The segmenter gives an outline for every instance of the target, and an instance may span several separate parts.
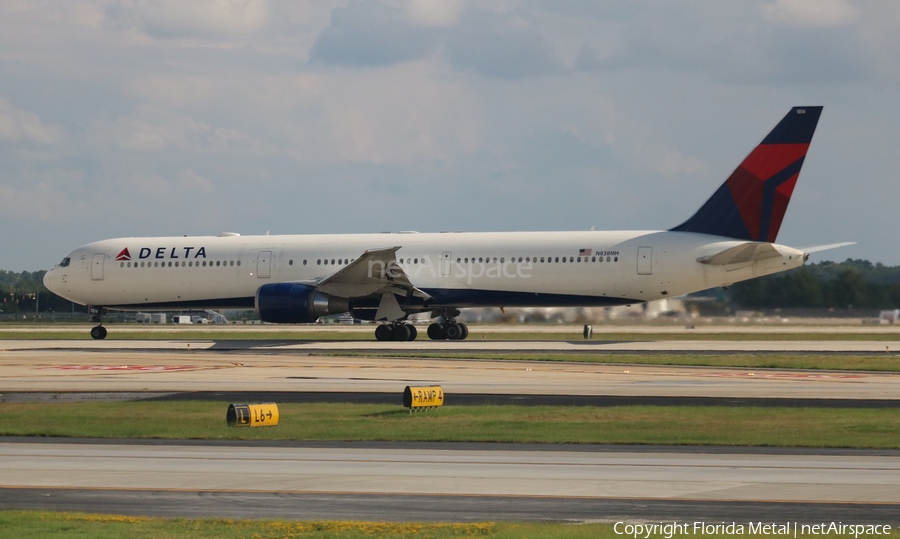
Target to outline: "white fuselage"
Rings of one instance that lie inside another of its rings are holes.
[[[76,303],[111,308],[141,310],[187,308],[251,308],[258,288],[267,283],[290,282],[316,283],[331,276],[368,250],[401,246],[396,252],[397,261],[415,287],[431,295],[424,307],[617,305],[648,301],[721,286],[798,267],[806,260],[802,251],[774,244],[778,255],[760,260],[716,266],[697,261],[747,242],[697,233],[657,231],[578,231],[572,232],[420,233],[337,235],[312,235],[118,238],[91,243],[75,250],[67,258],[69,264],[56,266],[44,277],[48,289]]]

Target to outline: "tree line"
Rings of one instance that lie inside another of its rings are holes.
[[[729,288],[728,302],[736,307],[751,309],[786,308],[883,309],[900,308],[900,266],[886,266],[880,263],[873,264],[866,260],[847,259],[843,262],[823,262],[806,265],[786,272],[738,283]]]
[[[25,271],[18,273],[4,270],[0,270],[0,314],[16,314],[21,313],[72,312],[73,308],[72,302],[66,300],[47,290],[42,283],[46,270],[31,272]],[[75,304],[75,312],[84,312],[84,308]]]

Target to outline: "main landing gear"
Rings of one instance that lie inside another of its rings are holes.
[[[99,324],[91,329],[90,332],[91,337],[96,340],[101,340],[107,338],[107,330],[102,325],[102,315],[106,313],[106,310],[102,308],[98,308],[97,315],[93,317],[92,321],[96,322]]]
[[[386,324],[377,326],[375,332],[376,341],[412,341],[416,339],[418,331],[414,325],[401,322],[396,323]]]
[[[469,333],[468,327],[463,323],[459,323],[452,319],[444,323],[432,323],[428,328],[427,333],[429,338],[433,340],[463,340],[467,338]]]

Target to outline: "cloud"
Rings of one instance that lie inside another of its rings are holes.
[[[61,127],[44,123],[36,113],[17,108],[6,99],[0,95],[0,141],[9,142],[26,142],[45,146],[56,145],[64,142],[67,138],[66,133]]]
[[[857,21],[858,11],[844,0],[776,0],[761,6],[762,12],[766,18],[779,23],[791,26],[804,26],[829,27],[847,25]]]
[[[474,151],[479,144],[483,121],[480,116],[481,107],[464,84],[453,80],[435,80],[434,67],[429,63],[409,63],[358,74],[342,72],[321,78],[319,92],[310,103],[315,115],[303,122],[303,128],[295,127],[291,131],[305,130],[301,140],[286,142],[292,146],[284,150],[305,162],[323,162],[362,161],[381,164],[453,159]]]
[[[421,60],[437,54],[458,70],[477,72],[484,76],[511,79],[560,73],[566,70],[553,48],[527,18],[516,12],[498,13],[487,9],[471,7],[467,9],[460,3],[436,4],[425,2],[408,4],[407,10],[377,2],[355,2],[333,10],[331,24],[320,33],[310,52],[311,62],[353,67],[372,66],[377,67]]]
[[[182,38],[189,37],[212,38],[232,38],[244,36],[258,32],[268,20],[268,8],[266,0],[122,0],[107,7],[106,15],[112,25],[124,27],[135,27],[154,37],[161,38]]]
[[[91,196],[84,189],[83,174],[80,170],[52,167],[43,172],[19,171],[14,179],[5,175],[4,183],[0,184],[0,219],[5,219],[33,223],[58,223],[77,222],[90,213],[92,206],[84,199],[85,195]]]
[[[406,7],[406,13],[411,23],[415,25],[443,27],[451,26],[457,23],[465,6],[465,0],[410,0]]]
[[[628,25],[617,25],[612,35],[584,42],[576,55],[575,66],[578,70],[599,71],[630,69],[667,70],[673,73],[688,71],[705,74],[713,81],[736,85],[784,83],[835,82],[869,78],[875,75],[878,69],[869,59],[871,55],[860,38],[861,30],[852,22],[856,17],[841,8],[839,0],[823,0],[823,13],[813,16],[803,15],[820,3],[797,0],[778,0],[766,9],[749,9],[749,5],[710,6],[708,11],[690,11],[661,8],[659,12],[638,11]],[[792,20],[790,29],[783,25]]]
[[[145,104],[137,107],[132,114],[120,117],[113,121],[98,121],[92,128],[90,138],[94,147],[113,147],[138,152],[160,152],[165,150],[198,151],[217,151],[254,148],[255,144],[248,136],[234,129],[222,127],[214,127],[205,122],[160,106]]]
[[[469,10],[460,23],[449,35],[447,43],[447,54],[452,65],[460,69],[473,70],[483,75],[501,78],[512,79],[563,73],[565,69],[552,47],[528,19],[513,13],[499,14],[485,10]]]
[[[310,61],[343,66],[382,66],[422,59],[433,53],[439,44],[439,35],[429,28],[411,24],[402,9],[373,1],[351,1],[347,6],[335,8],[332,12],[331,24],[320,33],[310,52]]]

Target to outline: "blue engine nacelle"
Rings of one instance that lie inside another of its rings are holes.
[[[346,298],[337,298],[318,291],[315,287],[300,284],[288,283],[269,283],[260,287],[256,293],[255,302],[256,311],[262,321],[274,323],[312,323],[322,316],[347,312],[351,310],[350,300]]]

